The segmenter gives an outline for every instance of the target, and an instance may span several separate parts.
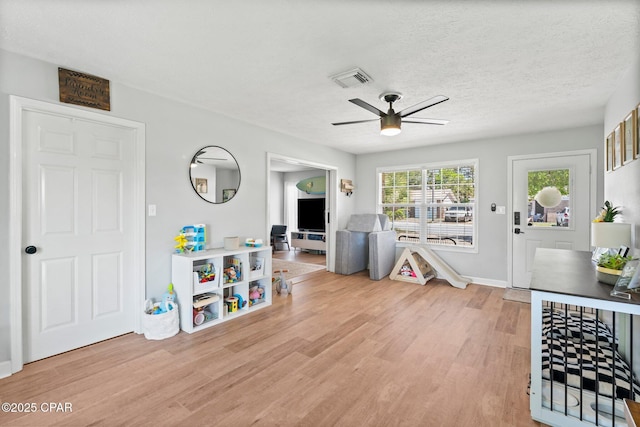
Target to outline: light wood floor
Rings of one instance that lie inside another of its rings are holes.
[[[424,286],[389,280],[370,281],[366,272],[344,277],[322,271],[309,274],[295,286],[294,293],[286,298],[275,294],[273,306],[192,335],[184,333],[163,341],[148,341],[141,335],[130,334],[27,365],[23,371],[0,381],[1,402],[52,402],[71,402],[73,413],[0,414],[0,425],[87,425],[276,426],[534,426],[528,407],[529,339],[530,305],[502,300],[503,289],[472,285],[461,291],[435,279]]]
[[[293,262],[297,262],[315,264],[323,265],[326,264],[326,256],[323,254],[311,253],[306,251],[298,250],[281,250],[273,252],[272,256],[275,259],[279,259]]]

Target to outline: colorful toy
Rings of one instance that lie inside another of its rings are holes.
[[[185,226],[180,230],[180,234],[183,235],[186,242],[183,246],[183,252],[196,252],[204,250],[206,245],[206,226],[203,224],[198,224],[192,225]]]
[[[250,247],[259,247],[263,246],[263,241],[264,240],[260,239],[247,238],[245,241],[245,246]]]
[[[257,285],[253,286],[249,289],[249,298],[250,304],[255,304],[261,302],[264,295],[264,288],[261,287]]]
[[[413,272],[412,271],[411,267],[408,265],[403,265],[400,269],[400,275],[405,276],[411,276]]]
[[[224,282],[227,283],[234,283],[239,281],[239,270],[236,270],[236,267],[232,266],[231,266],[224,269]]]
[[[194,308],[193,311],[193,322],[195,326],[198,326],[202,324],[206,319],[206,317],[203,309],[198,309]]]
[[[179,232],[181,233],[173,239],[175,240],[177,244],[174,248],[176,249],[176,253],[183,253],[187,251],[187,239],[183,232]]]
[[[241,308],[245,307],[247,303],[243,299],[241,295],[239,294],[234,294],[233,297],[235,297],[238,301],[238,307]]]
[[[217,318],[216,302],[220,299],[220,295],[213,293],[206,293],[194,297],[193,302],[193,321],[195,326],[198,326],[207,321]]]
[[[238,309],[238,298],[234,297],[229,297],[225,299],[225,304],[226,304],[228,308],[228,312],[231,313],[236,312]]]
[[[216,275],[215,271],[215,267],[213,264],[209,263],[205,264],[203,268],[199,271],[198,270],[199,282],[203,283],[215,280]]]
[[[241,259],[234,257],[229,259],[225,259],[225,265],[227,265],[223,271],[224,283],[234,283],[242,280],[242,272]]]
[[[233,313],[246,306],[246,303],[240,294],[233,294],[233,296],[228,297],[224,300],[227,307],[229,313]]]
[[[166,305],[160,302],[154,303],[152,299],[147,299],[145,302],[145,313],[151,315],[157,315],[165,313],[172,310],[176,309],[177,305],[175,301],[169,300],[166,303]]]
[[[167,291],[163,294],[162,301],[160,305],[162,312],[165,312],[170,311],[170,302],[175,303],[176,299],[176,295],[173,288],[173,284],[171,282],[168,286]]]

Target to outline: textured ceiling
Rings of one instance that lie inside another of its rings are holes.
[[[38,0],[0,0],[0,47],[165,96],[299,138],[354,153],[362,153],[602,123],[604,105],[640,48],[640,1],[490,1],[288,0],[198,1],[128,0]],[[373,114],[348,102],[349,98],[360,98],[384,111],[388,107],[377,99],[384,91],[400,91],[405,97],[395,105],[397,111],[436,95],[447,95],[450,99],[415,116],[451,120],[446,126],[404,124],[401,136],[381,137],[377,122],[335,127],[330,123],[375,118]],[[342,89],[327,77],[358,66],[375,80],[361,87]]]

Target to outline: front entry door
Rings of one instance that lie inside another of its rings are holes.
[[[512,286],[518,288],[529,288],[535,251],[539,247],[589,251],[590,218],[596,214],[593,208],[591,167],[593,152],[580,152],[575,154],[550,155],[542,157],[512,160],[512,210],[510,219],[512,244]]]
[[[26,247],[23,257],[24,362],[33,361],[126,333],[134,330],[136,308],[131,294],[136,287],[134,269],[143,267],[133,265],[135,247],[133,233],[135,198],[135,129],[46,112],[24,111],[22,125],[23,167],[23,241]]]

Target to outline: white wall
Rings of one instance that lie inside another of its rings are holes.
[[[285,173],[281,172],[271,172],[269,196],[270,198],[270,225],[277,224],[284,224],[284,177]]]
[[[622,207],[621,221],[634,224],[634,256],[640,255],[640,158],[613,171],[605,173],[604,179],[605,183],[604,200],[610,200],[613,205]],[[606,137],[640,102],[640,53],[634,63],[619,83],[617,89],[611,97],[605,108],[604,126],[602,138],[603,142]],[[635,374],[640,373],[640,340],[635,338],[633,352],[634,356],[632,368]],[[634,332],[640,330],[640,320],[639,316],[634,316],[633,327]],[[629,356],[625,355],[628,361]]]
[[[209,246],[222,247],[225,235],[268,239],[268,227],[266,219],[266,198],[268,194],[266,170],[267,152],[337,166],[339,175],[345,174],[351,176],[355,175],[355,156],[338,150],[314,144],[228,118],[202,109],[128,87],[116,81],[110,81],[111,111],[105,114],[146,123],[146,203],[157,205],[157,216],[146,218],[146,288],[148,297],[160,297],[171,280],[170,263],[175,237],[182,226],[197,223],[209,224]],[[58,65],[37,60],[0,50],[0,165],[0,242],[8,239],[8,220],[9,94],[51,102],[58,103]],[[237,194],[230,202],[218,205],[207,203],[199,198],[192,189],[189,179],[189,162],[197,149],[209,145],[218,145],[230,151],[236,158],[241,169],[242,181]],[[0,363],[9,359],[9,297],[0,300]],[[5,245],[0,245],[0,295],[8,295],[8,253]],[[352,205],[339,198],[338,203],[339,218],[348,218]]]
[[[640,237],[640,158],[610,172],[606,172],[604,177],[605,185],[605,196],[603,200],[609,200],[615,206],[620,206],[622,210],[621,221],[634,224],[635,238],[634,250],[636,254],[640,254],[640,245],[638,237]],[[611,97],[605,108],[604,125],[602,140],[606,138],[615,128],[640,102],[640,53],[625,76],[620,81],[617,89]]]
[[[507,215],[499,215],[490,211],[491,204],[495,203],[499,206],[507,206],[508,199],[507,188],[507,156],[589,149],[597,148],[598,158],[602,159],[603,152],[602,141],[602,125],[579,128],[474,141],[469,141],[452,144],[434,145],[408,150],[402,150],[363,155],[358,156],[356,181],[358,198],[357,213],[376,212],[376,168],[387,166],[412,165],[477,158],[479,162],[478,191],[476,195],[479,204],[475,215],[478,224],[477,253],[463,253],[440,250],[438,254],[460,274],[473,278],[480,279],[482,283],[505,285],[508,278],[507,257],[507,247],[510,234]],[[598,168],[597,201],[602,198],[602,161],[598,160]]]

